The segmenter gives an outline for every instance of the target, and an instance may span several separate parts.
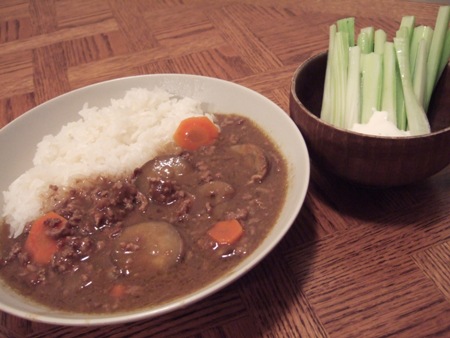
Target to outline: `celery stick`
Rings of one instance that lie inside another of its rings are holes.
[[[407,124],[406,111],[405,102],[400,72],[399,68],[397,63],[396,68],[396,111],[397,125],[398,129],[403,130],[407,130]]]
[[[388,120],[397,125],[396,106],[396,100],[397,102],[396,93],[396,83],[397,79],[396,74],[396,56],[393,42],[386,41],[385,44],[383,56],[383,79],[381,109],[382,111],[386,111],[388,114]]]
[[[441,62],[442,52],[444,48],[445,36],[447,32],[450,18],[450,6],[440,6],[437,16],[432,40],[428,57],[427,66],[427,74],[425,99],[424,103],[425,111],[427,111],[429,104],[433,91],[438,79],[437,77]]]
[[[387,35],[385,31],[381,29],[377,29],[374,34],[374,52],[381,55],[384,51],[385,43],[387,39]]]
[[[360,32],[358,36],[357,43],[360,47],[361,49],[361,53],[366,54],[373,52],[374,48],[374,28],[372,27],[365,27],[360,30]]]
[[[334,43],[336,31],[336,25],[331,25],[329,28],[329,42],[327,58],[326,73],[325,72],[324,90],[321,111],[321,119],[328,123],[332,124],[332,108],[331,104],[332,100],[331,79],[330,71],[331,65],[331,58],[333,54],[334,47]]]
[[[426,42],[423,38],[418,45],[417,54],[413,76],[413,86],[414,92],[418,101],[423,108],[426,86],[426,81],[427,59],[427,55],[428,57]]]
[[[354,30],[355,24],[355,18],[353,17],[346,17],[348,18],[341,19],[336,22],[337,27],[337,31],[346,32],[348,33],[349,45],[351,47],[355,45],[355,28]]]
[[[345,112],[345,128],[351,129],[355,123],[359,123],[360,119],[360,61],[361,52],[359,46],[352,46],[349,49],[348,75],[347,82],[346,105]]]
[[[441,76],[443,72],[449,61],[450,55],[450,27],[447,31],[446,36],[444,43],[444,47],[442,53],[441,62],[440,60],[440,65],[437,77],[439,79]]]
[[[362,76],[361,115],[361,123],[367,123],[372,115],[374,110],[380,110],[381,106],[382,69],[382,56],[373,52],[365,55],[362,67]]]
[[[360,30],[357,41],[357,45],[360,46],[361,54],[360,67],[361,65],[361,71],[362,73],[364,62],[365,56],[370,53],[374,52],[374,28],[370,26],[369,27],[365,27]]]
[[[412,72],[412,76],[414,73],[415,65],[418,46],[420,41],[423,39],[427,42],[425,47],[428,55],[428,53],[431,43],[433,34],[433,30],[431,27],[422,25],[414,28],[412,37],[410,45],[410,64]]]
[[[367,34],[363,32],[359,32],[358,36],[357,37],[357,44],[360,48],[361,49],[361,53],[363,53],[365,54],[369,52],[369,50],[367,42],[368,38],[367,39]]]
[[[348,42],[348,34],[345,32],[337,32],[335,35],[335,39],[332,58],[331,77],[331,85],[333,94],[332,109],[333,107],[332,122],[336,127],[344,127],[345,105],[347,82],[348,60],[349,47]]]
[[[397,61],[396,71],[396,84],[397,92],[396,90],[397,103],[396,107],[397,115],[397,125],[399,129],[403,130],[407,130],[407,119],[404,94],[400,72]],[[405,26],[400,26],[399,30],[396,32],[396,36],[407,40],[409,39],[408,34],[408,28]],[[395,59],[397,60],[397,55]]]
[[[414,93],[410,71],[409,56],[409,42],[406,38],[398,37],[394,37],[394,44],[396,51],[397,60],[400,72],[406,110],[408,125],[411,135],[418,135],[430,133],[430,126],[425,112],[421,105],[418,101]]]
[[[400,24],[400,28],[404,27],[405,28],[407,29],[408,43],[410,46],[415,24],[415,16],[414,16],[408,15],[410,16],[403,16]]]
[[[396,33],[395,37],[401,38],[404,39],[409,40],[409,31],[407,27],[401,26],[400,26]],[[411,44],[408,44],[408,48],[410,45]]]

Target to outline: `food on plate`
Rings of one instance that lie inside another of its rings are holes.
[[[416,25],[414,15],[403,16],[393,41],[389,41],[386,31],[369,26],[362,28],[355,39],[355,19],[351,17],[342,19],[330,26],[329,46],[321,113],[321,118],[326,122],[340,128],[357,131],[373,130],[372,126],[368,128],[359,126],[369,123],[372,116],[380,111],[386,113],[388,121],[399,130],[393,133],[391,127],[388,134],[379,134],[383,136],[413,136],[431,133],[427,113],[433,92],[448,62],[450,55],[450,6],[440,6],[434,28],[422,25]],[[355,124],[360,125],[353,129]],[[375,118],[383,123],[381,119]]]
[[[81,112],[82,119],[64,126],[58,135],[45,137],[38,147],[32,168],[17,179],[5,194],[4,216],[0,236],[0,276],[7,285],[34,301],[59,310],[89,313],[110,313],[157,305],[198,290],[227,273],[259,245],[276,222],[285,199],[287,186],[287,166],[285,160],[271,139],[248,118],[236,114],[204,113],[196,100],[175,97],[165,91],[137,88],[128,92],[123,99],[112,101],[110,106],[101,108],[85,106]],[[21,203],[31,203],[35,209],[26,210]]]

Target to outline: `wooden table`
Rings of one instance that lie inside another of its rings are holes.
[[[218,293],[192,306],[158,318],[114,326],[96,327],[63,327],[27,321],[2,312],[0,335],[11,337],[155,336],[198,337],[369,337],[392,336],[401,337],[450,336],[450,166],[437,175],[416,185],[386,190],[369,190],[346,184],[313,169],[309,190],[302,210],[288,234],[269,256],[242,278]],[[176,1],[170,0],[1,0],[0,8],[0,128],[36,105],[73,89],[101,81],[125,76],[152,73],[191,73],[226,79],[249,87],[267,96],[287,111],[290,79],[297,66],[308,57],[327,48],[328,26],[338,18],[355,15],[358,28],[370,25],[385,29],[391,38],[404,14],[414,14],[418,23],[433,25],[439,4],[393,0],[362,1],[236,0],[223,1],[209,0]]]

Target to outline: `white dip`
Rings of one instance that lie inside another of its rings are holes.
[[[388,113],[384,111],[374,111],[367,124],[363,124],[355,123],[352,128],[352,131],[370,135],[381,136],[395,136],[393,137],[402,136],[409,136],[411,135],[409,131],[404,131],[397,128],[395,124],[388,120]]]

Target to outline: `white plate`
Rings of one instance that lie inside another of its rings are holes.
[[[279,106],[257,92],[236,84],[218,79],[192,75],[168,74],[156,74],[122,78],[92,85],[64,94],[34,108],[13,121],[0,130],[0,191],[5,191],[18,176],[31,167],[36,145],[44,135],[58,132],[63,124],[79,119],[78,112],[86,102],[91,106],[109,106],[111,98],[122,98],[127,90],[138,87],[153,89],[159,87],[179,96],[188,96],[203,102],[205,110],[212,112],[237,113],[252,119],[271,136],[288,161],[289,183],[286,203],[275,226],[261,245],[235,268],[220,279],[195,292],[163,305],[131,312],[106,315],[98,315],[61,312],[31,303],[4,287],[0,288],[0,310],[30,320],[62,325],[100,325],[127,322],[157,316],[191,304],[217,291],[232,282],[252,268],[268,254],[287,232],[295,219],[304,201],[309,181],[310,169],[308,152],[303,138],[295,124]],[[3,195],[0,193],[0,206],[3,207]]]

